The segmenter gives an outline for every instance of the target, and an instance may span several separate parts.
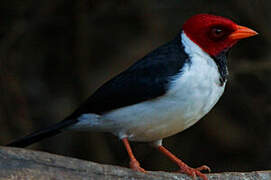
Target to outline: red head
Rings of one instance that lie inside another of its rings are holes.
[[[193,16],[187,20],[183,26],[183,30],[186,35],[195,43],[211,56],[215,56],[222,52],[223,50],[231,48],[238,40],[252,36],[256,35],[258,33],[246,27],[238,25],[232,21],[226,18],[218,16],[207,14],[199,14]]]

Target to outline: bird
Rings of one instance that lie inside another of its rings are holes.
[[[128,141],[147,142],[179,166],[180,172],[186,174],[195,178],[197,176],[207,180],[207,176],[200,171],[205,170],[211,171],[209,167],[205,165],[197,168],[190,167],[164,147],[162,143],[163,139],[176,134],[192,126],[208,113],[214,106],[222,95],[224,91],[228,78],[227,58],[229,50],[240,40],[246,38],[259,34],[250,28],[239,25],[227,18],[215,15],[202,13],[194,15],[186,20],[176,37],[152,51],[140,59],[124,71],[114,77],[99,88],[71,114],[61,121],[46,128],[34,132],[11,142],[6,146],[20,147],[24,147],[67,130],[83,131],[109,132],[118,137],[124,144],[130,159],[130,168],[140,172],[146,172],[135,157]]]

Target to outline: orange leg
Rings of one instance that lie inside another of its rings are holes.
[[[127,138],[123,138],[122,140],[124,144],[130,158],[130,168],[136,171],[143,172],[145,173],[146,171],[142,168],[141,168],[139,163],[136,159],[133,153]]]
[[[169,159],[177,164],[180,168],[180,172],[181,172],[193,177],[195,180],[196,176],[202,177],[201,178],[204,180],[208,180],[207,176],[199,171],[204,170],[206,170],[210,172],[210,168],[208,166],[204,165],[198,168],[192,168],[187,165],[182,161],[179,159],[164,147],[161,145],[160,145],[157,147],[159,151],[166,155]]]

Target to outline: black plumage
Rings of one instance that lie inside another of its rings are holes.
[[[223,86],[226,81],[228,77],[229,72],[228,74],[227,61],[227,57],[230,49],[226,49],[224,50],[220,53],[217,55],[212,57],[214,60],[218,68],[218,69],[220,76],[220,85]]]
[[[180,33],[176,38],[156,49],[138,61],[126,70],[107,82],[102,86],[69,116],[63,120],[47,128],[40,130],[18,139],[8,144],[7,146],[24,147],[44,139],[55,135],[61,132],[61,130],[79,121],[76,119],[83,114],[90,113],[101,114],[119,108],[131,105],[156,98],[166,93],[171,77],[180,72],[185,63],[190,63],[189,57],[185,52],[181,40]]]
[[[24,147],[32,144],[46,138],[51,137],[58,134],[62,132],[61,130],[77,122],[77,120],[75,119],[65,119],[61,121],[46,128],[39,130],[36,131],[30,134],[23,137],[19,138],[8,144],[5,146],[20,147]]]
[[[179,34],[176,38],[156,49],[138,61],[125,71],[121,73],[103,85],[78,108],[69,118],[76,118],[82,114],[89,113],[101,114],[116,109],[159,97],[166,93],[170,79],[173,76],[180,72],[185,63],[190,63],[189,56],[185,53],[184,48],[181,42],[181,37]]]

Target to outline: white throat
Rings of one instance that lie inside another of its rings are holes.
[[[191,40],[190,39],[185,33],[186,32],[182,31],[181,36],[182,42],[185,48],[185,51],[188,55],[197,54],[200,56],[202,56],[202,58],[207,59],[212,58],[204,51],[195,43]]]

